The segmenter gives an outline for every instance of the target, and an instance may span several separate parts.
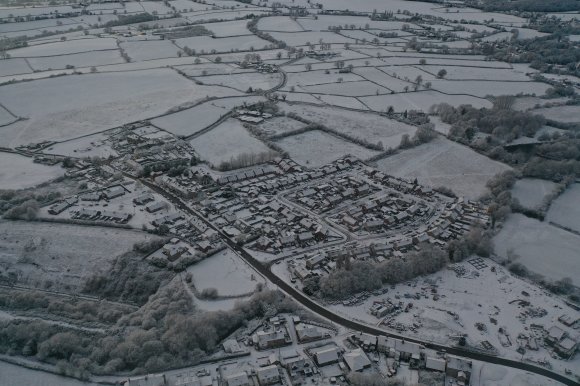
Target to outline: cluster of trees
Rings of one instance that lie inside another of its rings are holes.
[[[234,157],[231,157],[229,161],[224,161],[219,164],[218,170],[223,171],[238,169],[251,166],[268,162],[280,156],[279,152],[273,151],[265,151],[267,152],[251,153],[242,153]]]
[[[35,219],[40,206],[54,202],[61,197],[61,193],[57,191],[45,191],[42,189],[35,190],[29,189],[27,190],[0,190],[0,215],[7,219],[16,219],[31,220]]]
[[[182,159],[177,160],[165,161],[154,164],[146,165],[143,169],[142,176],[147,177],[153,172],[163,172],[168,174],[169,176],[174,177],[183,174],[187,169],[192,160]]]
[[[443,122],[452,125],[449,136],[456,139],[471,142],[477,132],[488,134],[502,141],[510,142],[517,138],[524,136],[533,137],[539,129],[546,125],[546,121],[544,117],[526,112],[514,111],[509,109],[512,102],[509,97],[497,97],[494,108],[490,109],[483,108],[479,109],[475,108],[470,105],[463,105],[455,107],[445,103],[439,104],[432,107],[431,111],[439,116]]]
[[[233,310],[204,313],[195,313],[191,299],[183,287],[177,284],[167,286],[149,298],[148,303],[137,311],[122,317],[117,322],[114,334],[91,333],[83,330],[74,330],[38,321],[13,320],[0,322],[0,353],[12,355],[23,355],[56,365],[69,375],[85,378],[90,374],[109,374],[121,372],[146,373],[163,370],[171,367],[188,366],[197,363],[215,350],[220,341],[251,319],[272,316],[279,312],[298,312],[296,304],[279,292],[265,291],[255,294],[249,301],[237,303]]]
[[[362,291],[378,289],[385,284],[393,284],[405,281],[421,275],[433,273],[439,270],[449,262],[447,254],[442,250],[429,244],[420,244],[420,251],[407,254],[404,259],[393,258],[380,263],[374,263],[358,261],[353,262],[347,261],[342,262],[341,267],[322,279],[315,278],[305,281],[305,292],[315,294],[318,289],[320,295],[327,298],[344,298]]]
[[[437,137],[437,133],[434,130],[434,125],[429,123],[429,124],[420,125],[412,138],[407,134],[403,134],[399,147],[401,149],[405,149],[421,145],[422,144],[430,142]]]
[[[158,17],[148,13],[137,13],[139,14],[127,15],[118,15],[118,19],[114,20],[111,20],[102,25],[106,28],[110,28],[118,26],[126,25],[131,24],[142,23],[151,21],[159,19]]]

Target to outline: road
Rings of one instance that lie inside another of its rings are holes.
[[[378,336],[380,335],[399,339],[423,345],[428,348],[440,351],[444,350],[449,354],[455,355],[493,364],[505,366],[526,371],[546,377],[569,386],[579,386],[577,382],[563,375],[542,367],[519,361],[471,351],[453,346],[448,346],[387,331],[346,318],[331,311],[313,300],[273,273],[270,268],[264,265],[234,241],[224,234],[221,229],[215,226],[199,213],[186,205],[175,195],[146,180],[141,180],[143,184],[160,194],[184,211],[201,219],[212,229],[219,233],[228,246],[236,252],[244,260],[258,272],[285,293],[310,311],[348,329]]]

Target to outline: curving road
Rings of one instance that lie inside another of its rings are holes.
[[[256,259],[249,253],[223,233],[221,229],[217,228],[202,215],[195,210],[189,207],[180,199],[171,193],[148,181],[142,179],[143,184],[156,191],[184,211],[199,218],[221,235],[226,244],[251,266],[289,296],[311,311],[337,324],[349,329],[374,335],[379,335],[401,339],[406,341],[423,345],[428,348],[438,350],[445,350],[447,353],[480,361],[505,366],[526,371],[546,377],[568,386],[579,386],[578,382],[563,375],[542,367],[519,361],[471,351],[453,346],[449,346],[433,343],[429,341],[406,336],[387,331],[346,318],[331,311],[311,299],[276,275],[266,266]]]

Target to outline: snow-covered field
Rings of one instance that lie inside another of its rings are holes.
[[[432,105],[440,103],[447,103],[454,106],[465,104],[471,105],[476,108],[491,107],[492,103],[486,99],[465,95],[449,95],[443,94],[437,91],[426,91],[403,93],[388,95],[361,97],[361,101],[375,111],[387,111],[388,107],[392,105],[396,112],[402,112],[406,110],[421,110],[427,113]]]
[[[19,281],[21,285],[43,288],[46,281],[52,281],[55,289],[65,290],[67,285],[77,288],[84,285],[86,277],[100,271],[105,271],[109,268],[108,263],[121,254],[131,251],[134,243],[155,239],[156,237],[145,232],[101,227],[93,227],[53,223],[0,221],[0,260],[12,270],[20,272]]]
[[[258,89],[267,90],[271,89],[280,83],[281,83],[282,77],[279,73],[275,73],[271,74],[267,73],[251,72],[245,72],[245,73],[222,75],[213,75],[195,78],[196,80],[206,85],[219,85],[233,88],[241,92],[246,92],[250,87],[253,91]]]
[[[32,57],[47,56],[64,55],[76,53],[103,50],[117,50],[116,40],[112,38],[95,38],[91,39],[67,40],[62,42],[50,43],[39,45],[34,45],[8,51],[10,55],[15,58],[20,57]]]
[[[16,385],[21,384],[29,386],[98,386],[100,383],[86,382],[71,378],[65,377],[50,373],[35,370],[1,361],[0,362],[0,381],[7,385]]]
[[[241,97],[227,98],[205,102],[194,107],[171,114],[152,120],[152,124],[178,136],[186,136],[191,135],[201,130],[217,121],[229,112],[235,107],[258,102],[264,100],[262,97],[251,96],[247,97]]]
[[[139,40],[137,41],[129,41],[120,43],[120,46],[133,61],[140,61],[164,58],[177,57],[181,49],[175,45],[169,40]]]
[[[209,288],[217,288],[219,296],[232,296],[250,293],[254,291],[258,283],[264,283],[264,279],[230,249],[226,249],[192,266],[187,270],[193,274],[193,283],[199,292]]]
[[[266,31],[291,32],[299,32],[304,30],[297,22],[286,16],[281,16],[279,17],[268,17],[260,19],[257,26],[259,30]]]
[[[571,277],[575,285],[580,285],[580,273],[578,269],[580,261],[580,236],[556,227],[548,223],[529,218],[519,214],[513,214],[506,221],[501,231],[494,239],[497,254],[502,257],[507,257],[509,249],[519,256],[517,262],[521,263],[534,272],[543,275],[550,280],[557,280],[567,277]]]
[[[347,155],[351,155],[364,160],[378,154],[378,152],[344,140],[321,131],[316,130],[289,137],[284,138],[277,142],[283,149],[289,153],[290,157],[303,166],[313,168],[321,166]]]
[[[247,36],[239,36],[223,38],[213,38],[209,36],[202,36],[176,39],[175,44],[181,48],[188,47],[194,49],[199,53],[204,53],[209,54],[214,50],[219,53],[238,51],[246,51],[264,49],[272,44],[268,41],[261,39],[254,35],[249,35]]]
[[[125,63],[118,50],[108,50],[104,51],[100,51],[72,54],[68,55],[28,58],[27,61],[34,70],[39,71],[43,71],[68,68],[66,66],[73,66],[77,68],[97,66]]]
[[[574,184],[566,190],[563,194],[553,201],[547,214],[547,220],[568,228],[572,229],[580,233],[580,184]]]
[[[13,59],[4,59],[2,62],[2,66],[0,66],[0,77],[5,76],[21,74],[32,72],[32,71],[27,65],[25,60],[21,58],[15,58]]]
[[[80,137],[80,138],[55,144],[43,150],[44,153],[66,156],[77,158],[84,157],[95,157],[107,158],[111,155],[115,157],[118,156],[117,152],[112,149],[111,145],[104,142],[107,137],[106,133],[98,133],[93,135]]]
[[[485,184],[490,178],[499,173],[511,169],[507,165],[494,161],[464,146],[443,138],[436,138],[435,140],[417,147],[405,150],[377,162],[377,167],[388,174],[400,177],[412,179],[417,178],[419,183],[433,187],[445,186],[453,190],[457,195],[466,197],[470,199],[476,199],[487,191]]]
[[[2,138],[2,143],[13,146],[46,140],[63,140],[94,133],[130,122],[147,118],[165,113],[171,108],[185,103],[198,101],[208,96],[217,97],[240,94],[233,90],[216,86],[202,86],[186,80],[170,68],[119,73],[89,74],[51,78],[3,86],[0,95],[0,102],[17,115],[30,118],[21,124],[17,135],[12,138]]]
[[[545,197],[553,192],[556,184],[550,181],[537,179],[525,178],[517,181],[511,191],[512,197],[518,200],[522,206],[533,209],[541,205]]]
[[[508,82],[502,81],[472,81],[466,80],[460,81],[438,80],[432,80],[432,88],[447,94],[457,94],[472,95],[478,97],[485,97],[489,95],[495,96],[504,95],[514,95],[521,94],[542,96],[551,86],[544,83],[524,81],[526,82],[518,82],[512,81]]]
[[[306,126],[306,124],[288,117],[274,117],[263,122],[257,127],[269,136],[277,135],[298,130]]]
[[[200,157],[215,166],[219,166],[221,162],[228,161],[242,154],[256,154],[265,153],[271,151],[264,143],[254,137],[242,126],[241,122],[236,119],[230,118],[208,132],[191,140],[191,144]]]
[[[555,121],[566,122],[580,122],[580,106],[576,105],[570,106],[561,106],[549,108],[545,108],[534,110],[534,113],[542,115],[547,118]]]
[[[65,170],[58,166],[50,166],[34,163],[32,159],[18,154],[6,153],[0,153],[0,189],[21,189],[33,187],[39,184],[56,178],[64,175]]]
[[[287,105],[282,108],[288,113],[292,112],[311,121],[319,123],[345,134],[365,140],[371,143],[375,143],[382,142],[385,148],[398,146],[404,133],[412,137],[415,132],[415,127],[372,113],[367,113],[348,111],[336,108],[308,106],[309,105]]]

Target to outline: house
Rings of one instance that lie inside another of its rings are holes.
[[[259,349],[268,349],[277,347],[285,345],[287,342],[285,333],[281,330],[277,330],[267,331],[262,330],[257,332],[255,336],[257,345]]]
[[[371,362],[363,351],[364,350],[360,349],[360,348],[344,354],[343,359],[351,371],[361,371],[371,366]]]
[[[565,357],[569,358],[573,356],[577,350],[578,348],[578,341],[569,337],[566,337],[563,339],[555,345],[555,351],[563,357]]]
[[[176,260],[180,257],[186,252],[188,251],[188,247],[176,245],[168,244],[163,247],[163,253],[167,256],[168,260],[172,261]]]
[[[163,209],[166,207],[166,203],[161,201],[156,201],[158,202],[153,202],[145,206],[146,211],[150,213],[154,213]]]
[[[420,355],[422,347],[418,344],[402,340],[395,339],[395,350],[399,352],[401,360],[408,361],[415,359]]]
[[[196,244],[197,249],[205,253],[209,252],[211,249],[212,248],[210,243],[209,242],[204,240],[205,241],[201,241]]]
[[[547,332],[546,336],[545,337],[546,343],[550,345],[550,346],[554,346],[567,336],[566,332],[559,327],[557,326],[552,326]]]
[[[134,203],[137,205],[143,205],[147,203],[155,200],[154,196],[153,195],[149,193],[145,193],[133,199],[133,203]]]
[[[280,353],[280,362],[282,366],[284,366],[291,376],[293,377],[300,373],[311,373],[311,365],[303,356],[299,355],[297,351],[293,349],[289,349]]]
[[[108,200],[115,199],[113,198],[119,197],[125,194],[125,190],[123,187],[119,186],[114,186],[103,191],[103,197]]]
[[[318,265],[323,262],[325,258],[324,254],[320,253],[310,257],[306,260],[306,267],[309,269],[313,269]]]
[[[149,374],[147,375],[141,376],[128,379],[124,384],[124,386],[163,386],[167,385],[167,380],[165,374]]]
[[[264,386],[273,384],[277,383],[280,379],[279,371],[276,365],[267,366],[257,369],[257,375],[260,386]]]
[[[470,379],[472,368],[472,362],[468,360],[458,357],[452,355],[448,355],[447,359],[447,363],[445,372],[447,375],[465,383],[468,384]]]
[[[425,367],[426,369],[435,371],[444,372],[446,367],[446,360],[441,358],[427,357],[425,363]]]
[[[229,339],[225,341],[224,341],[222,345],[226,353],[236,353],[244,351],[241,347],[237,340],[233,339]]]
[[[101,198],[101,194],[97,192],[91,192],[80,195],[80,199],[83,201],[90,201],[94,202],[95,201],[99,201]]]
[[[315,326],[309,324],[301,323],[297,325],[296,324],[295,329],[298,339],[301,343],[314,341],[322,338],[323,336],[322,332]]]
[[[316,362],[319,366],[323,366],[335,363],[337,363],[339,359],[338,354],[339,352],[337,347],[332,347],[328,348],[322,348],[317,350],[313,350],[314,355]]]
[[[225,376],[224,379],[226,382],[227,386],[251,386],[250,381],[246,372],[242,371],[243,372],[236,373],[229,375]]]
[[[314,238],[312,232],[307,231],[309,232],[305,232],[298,234],[297,239],[298,237],[298,242],[301,244],[305,244],[313,240]]]

